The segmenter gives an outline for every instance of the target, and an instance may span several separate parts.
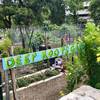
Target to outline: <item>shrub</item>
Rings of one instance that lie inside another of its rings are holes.
[[[12,44],[11,40],[8,38],[3,39],[0,43],[0,50],[7,51],[8,49]]]
[[[87,73],[90,79],[89,84],[93,86],[94,88],[97,82],[98,84],[100,81],[100,66],[97,61],[97,57],[98,49],[100,46],[100,28],[95,25],[96,24],[91,23],[87,23],[84,35],[82,40],[85,44],[84,51],[85,49],[85,54],[82,55],[82,51],[81,53],[80,56],[81,54],[80,58],[82,62],[83,60],[83,66],[87,69]],[[85,59],[82,59],[83,58]]]
[[[17,84],[19,88],[22,87],[27,86],[29,83],[28,78],[24,78],[17,80]]]
[[[45,73],[46,76],[49,77],[54,76],[60,73],[58,72],[60,71],[55,70],[47,70]]]
[[[2,58],[7,57],[8,57],[8,53],[7,52],[3,52],[1,55]]]
[[[95,86],[95,88],[100,89],[100,83],[97,83]]]
[[[24,49],[20,47],[16,47],[15,49],[14,47],[14,55],[22,54],[29,53],[29,50],[28,49]]]
[[[65,90],[66,93],[68,93],[72,91],[74,90],[72,89],[75,89],[79,84],[83,82],[83,80],[81,80],[83,76],[84,76],[86,72],[83,66],[81,66],[81,64],[78,58],[74,57],[74,64],[72,64],[72,61],[67,61],[65,64],[65,66],[67,70],[67,78],[66,76],[67,80],[67,86]],[[77,60],[77,61],[76,62],[76,60]]]
[[[33,68],[36,69],[38,71],[48,68],[47,64],[42,61],[38,62],[36,67]]]

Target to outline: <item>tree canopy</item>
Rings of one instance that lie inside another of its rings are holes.
[[[58,24],[59,25],[63,23],[65,18],[65,8],[63,0],[49,0],[51,1],[45,0],[12,0],[14,1],[10,0],[2,0],[2,4],[0,6],[0,14],[1,12],[0,19],[1,19],[0,22],[3,24],[0,24],[0,27],[3,28],[11,28],[12,24],[12,20],[15,24],[20,25],[25,24],[27,25],[31,23],[29,22],[36,24],[41,25],[45,19],[43,18],[46,17],[42,15],[47,15],[49,14],[48,20],[52,21],[50,22],[56,24]]]
[[[92,0],[90,7],[91,15],[95,22],[95,23],[100,25],[100,0]]]

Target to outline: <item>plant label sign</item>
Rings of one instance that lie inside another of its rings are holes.
[[[73,45],[68,45],[63,47],[51,49],[41,51],[30,53],[20,55],[8,57],[6,58],[2,58],[2,64],[3,70],[9,70],[7,69],[17,68],[21,66],[37,62],[52,58],[66,55],[70,54],[74,54],[72,53],[76,52],[78,46],[75,44],[71,44]]]

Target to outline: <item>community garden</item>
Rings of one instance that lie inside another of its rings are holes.
[[[21,96],[23,93],[23,99],[25,90],[21,95],[20,89],[28,88],[34,93],[34,97],[36,97],[35,92],[37,90],[42,96],[42,94],[38,90],[39,85],[36,85],[36,90],[34,88],[33,91],[31,85],[43,81],[42,85],[47,91],[46,85],[49,86],[48,80],[55,80],[51,83],[57,88],[55,94],[57,95],[51,99],[43,95],[47,99],[42,99],[41,97],[33,99],[31,95],[30,100],[56,100],[65,95],[71,92],[75,89],[85,84],[93,87],[100,90],[100,17],[100,11],[97,10],[100,9],[99,5],[100,1],[98,0],[88,0],[90,3],[88,10],[92,13],[89,14],[90,20],[80,18],[77,12],[85,7],[81,5],[83,5],[83,0],[77,1],[79,0],[50,0],[52,1],[44,0],[2,0],[0,7],[0,100],[13,100],[22,100]],[[51,89],[52,94],[48,95],[52,98],[53,90]],[[70,12],[68,15],[66,11]],[[59,81],[60,79],[61,77],[61,81]],[[27,98],[26,96],[26,100],[28,100]],[[64,84],[63,86],[62,81]]]

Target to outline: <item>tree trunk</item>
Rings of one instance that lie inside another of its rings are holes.
[[[11,20],[11,16],[8,16],[8,20],[6,15],[5,18],[3,20],[5,27],[6,28],[11,28],[11,23],[12,25]]]
[[[22,41],[22,47],[25,48],[25,44],[24,35],[22,31],[22,29],[23,28],[19,27],[20,32]]]
[[[32,40],[34,29],[30,30],[28,26],[28,29],[26,26],[25,28],[26,34],[29,42],[28,43],[29,48],[32,49],[33,49],[33,45],[32,42],[33,44]]]
[[[78,18],[76,11],[74,11],[73,14],[73,16],[75,24],[77,24]]]

